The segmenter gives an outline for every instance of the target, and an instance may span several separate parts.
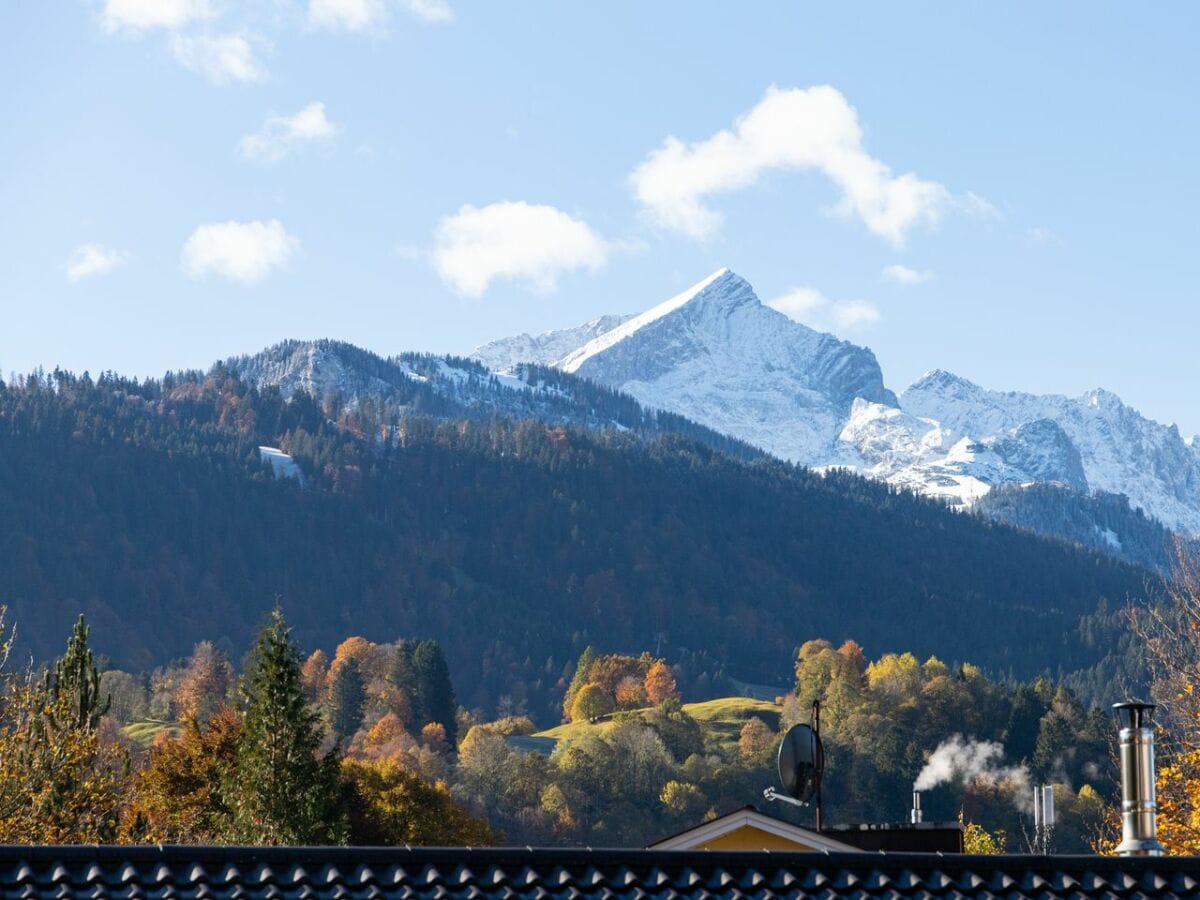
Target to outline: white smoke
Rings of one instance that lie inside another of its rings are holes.
[[[967,784],[979,781],[993,784],[1007,782],[1020,791],[1028,794],[1029,772],[1024,766],[1007,766],[1002,763],[1003,747],[997,742],[968,740],[957,734],[939,744],[933,752],[914,783],[914,791],[926,790],[957,780]]]

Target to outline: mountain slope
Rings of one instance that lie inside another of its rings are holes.
[[[708,429],[671,412],[644,408],[628,396],[561,371],[532,364],[520,364],[505,373],[493,373],[474,360],[407,352],[387,359],[346,343],[328,340],[284,341],[257,354],[227,359],[220,368],[261,390],[278,390],[286,401],[303,392],[323,403],[331,417],[370,415],[392,425],[412,416],[483,421],[496,416],[627,432],[649,440],[667,434],[682,435],[737,458],[754,459],[762,453],[737,439]]]
[[[590,340],[612,330],[632,317],[628,315],[605,315],[573,328],[547,332],[536,337],[525,334],[492,342],[474,350],[472,356],[492,371],[509,371],[524,363],[551,366]]]
[[[350,633],[376,640],[435,636],[447,647],[462,702],[491,710],[503,696],[547,720],[564,667],[590,642],[603,651],[659,646],[671,660],[690,659],[696,671],[770,684],[789,672],[794,648],[812,637],[857,638],[872,656],[889,649],[970,661],[1019,676],[1091,666],[1106,650],[1077,640],[1078,625],[1107,599],[1117,606],[1148,587],[1144,571],[968,516],[843,473],[823,475],[768,460],[745,463],[679,438],[645,439],[611,429],[594,432],[500,419],[379,419],[367,405],[336,420],[304,391],[286,401],[274,386],[260,391],[219,366],[208,375],[173,376],[163,382],[75,379],[63,373],[0,389],[0,591],[20,629],[22,647],[41,660],[57,650],[75,615],[87,612],[98,649],[125,668],[146,668],[186,654],[196,640],[209,639],[239,655],[278,594],[303,646],[327,649]],[[306,480],[274,478],[258,447],[280,447],[303,470]]]
[[[837,453],[836,439],[852,402],[858,397],[895,405],[895,396],[885,388],[878,364],[871,352],[810,329],[763,305],[745,280],[724,268],[680,294],[586,342],[554,363],[561,369],[624,392],[646,406],[676,412],[716,431],[731,435],[786,460],[811,465],[827,464]],[[508,344],[505,351],[518,352],[518,344]],[[488,353],[495,358],[497,342]]]
[[[1200,532],[1200,450],[1183,439],[1177,428],[1150,421],[1125,404],[1115,394],[1102,390],[1093,390],[1078,398],[987,390],[952,374],[935,370],[904,391],[902,405],[912,414],[937,420],[952,435],[987,436],[1010,432],[1035,421],[1053,421],[1078,451],[1081,469],[1091,490],[1128,495],[1132,504],[1168,525],[1195,534]]]
[[[885,388],[879,365],[870,351],[807,328],[762,305],[746,281],[722,269],[681,294],[638,315],[622,319],[553,361],[558,367],[628,393],[647,407],[670,410],[785,459],[816,467],[844,467],[958,505],[972,505],[997,485],[1056,484],[1085,496],[1093,491],[1126,495],[1133,507],[1182,532],[1200,535],[1200,444],[1183,440],[1176,428],[1149,421],[1110,393],[1097,389],[1077,399],[986,390],[948,372],[932,371],[897,398]],[[476,352],[498,364],[521,358],[527,335],[518,339],[494,342]],[[541,361],[597,330],[596,319],[587,327],[544,335],[538,346],[554,348]]]

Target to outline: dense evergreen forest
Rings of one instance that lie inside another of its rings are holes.
[[[39,373],[0,387],[0,593],[19,629],[19,647],[39,660],[51,657],[67,624],[84,611],[97,630],[97,649],[123,669],[146,670],[187,653],[204,638],[238,660],[266,612],[280,597],[302,648],[329,648],[348,632],[385,642],[402,635],[441,641],[466,708],[527,713],[543,723],[557,718],[563,680],[586,644],[604,651],[649,649],[687,668],[680,676],[710,688],[729,678],[780,685],[798,646],[813,637],[854,638],[871,657],[892,649],[973,662],[999,677],[1065,676],[1100,664],[1112,646],[1105,613],[1158,589],[1146,572],[1073,547],[964,515],[883,485],[842,474],[818,474],[770,460],[735,459],[684,438],[553,428],[527,421],[401,417],[299,394],[286,403],[276,390],[256,391],[222,367],[149,381]],[[296,458],[306,480],[274,479],[257,446],[278,445]],[[1121,688],[1094,674],[1087,682],[1100,692]]]

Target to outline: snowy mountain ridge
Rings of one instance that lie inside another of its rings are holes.
[[[481,346],[473,352],[472,357],[490,369],[497,372],[510,371],[519,365],[528,363],[550,366],[593,338],[608,332],[630,319],[631,315],[605,315],[577,327],[549,332],[536,336],[525,334],[503,339]]]
[[[720,269],[682,293],[595,336],[550,363],[556,367],[625,393],[646,407],[674,412],[786,459],[808,463],[826,462],[855,397],[895,405],[897,399],[884,385],[878,362],[870,351],[813,330],[760,303],[749,283],[728,269]],[[518,357],[523,337],[508,343],[499,340],[473,355],[477,360]],[[552,332],[537,339],[544,346],[559,346],[567,332]]]
[[[869,350],[809,328],[762,304],[747,281],[723,268],[681,293],[635,316],[604,316],[577,328],[495,341],[476,351],[472,357],[500,371],[524,361],[551,365],[629,394],[645,406],[674,412],[790,461],[814,467],[844,467],[960,505],[971,505],[997,485],[1059,484],[1079,492],[1126,494],[1131,504],[1176,530],[1200,535],[1200,442],[1182,437],[1175,426],[1151,422],[1110,392],[1098,388],[1078,398],[988,390],[949,372],[933,369],[897,397],[885,387],[878,361]]]

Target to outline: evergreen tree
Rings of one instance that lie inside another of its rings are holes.
[[[413,653],[416,642],[404,639],[397,641],[392,667],[391,681],[404,695],[408,702],[408,715],[403,724],[408,732],[417,732],[428,719],[423,719],[416,672],[413,666]]]
[[[366,695],[365,682],[359,666],[355,659],[351,658],[345,660],[335,671],[330,687],[329,704],[330,723],[336,737],[343,740],[350,738],[361,726]]]
[[[424,720],[421,725],[431,722],[439,723],[445,728],[447,743],[451,748],[457,745],[457,704],[447,665],[439,643],[434,640],[426,640],[419,643],[413,652],[412,663],[417,682],[420,714]]]
[[[1011,706],[1011,710],[1004,734],[1004,746],[1012,759],[1031,761],[1034,757],[1041,724],[1041,720],[1047,711],[1047,706],[1031,685],[1021,685],[1014,693]]]
[[[300,657],[280,609],[276,607],[258,636],[241,687],[244,715],[243,734],[239,742],[233,799],[236,839],[251,844],[295,845],[341,843],[345,834],[344,818],[338,811],[340,757],[334,752],[318,757],[321,738],[317,715],[306,703],[302,686]]]
[[[422,718],[420,691],[416,679],[416,671],[413,667],[413,651],[416,647],[416,642],[402,639],[396,642],[396,652],[391,661],[391,681],[401,692],[408,702],[408,714],[404,720],[404,730],[414,733],[419,732],[427,720]]]
[[[565,720],[571,717],[576,696],[583,686],[588,683],[590,671],[597,656],[592,646],[588,645],[584,650],[577,663],[572,677],[563,700],[563,711]]]
[[[53,673],[48,673],[47,680],[51,703],[56,706],[61,702],[67,712],[67,721],[57,722],[59,726],[77,730],[93,730],[101,718],[108,710],[111,703],[111,696],[100,699],[100,676],[89,645],[90,629],[81,613],[75,625],[64,655],[56,662]]]

